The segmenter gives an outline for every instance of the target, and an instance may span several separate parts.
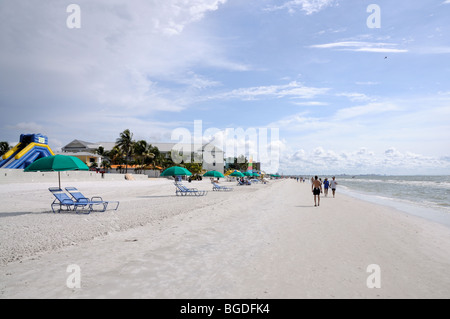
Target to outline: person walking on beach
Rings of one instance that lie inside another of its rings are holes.
[[[332,190],[333,198],[335,198],[335,194],[336,188],[338,183],[336,181],[334,175],[332,178],[332,181],[330,181],[330,186]]]
[[[314,201],[315,205],[313,206],[320,206],[320,194],[322,191],[322,186],[319,180],[318,181],[318,176],[315,176],[315,178],[312,183],[312,190],[314,197]],[[316,199],[316,195],[317,197],[317,202]]]
[[[328,194],[329,184],[330,183],[326,177],[323,184],[324,188],[324,193],[326,198]]]

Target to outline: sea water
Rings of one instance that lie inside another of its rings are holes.
[[[377,203],[394,207],[403,211],[442,223],[450,227],[450,176],[390,176],[368,175],[366,176],[337,176],[336,180],[338,183],[338,191],[366,200]]]

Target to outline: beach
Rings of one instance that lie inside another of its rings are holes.
[[[73,182],[69,185],[79,188],[87,197],[102,196],[104,200],[121,201],[118,211],[94,212],[89,215],[68,213],[54,214],[49,207],[54,198],[48,190],[55,183],[32,183],[0,184],[0,298],[183,298],[192,299],[215,298],[256,299],[345,298],[450,298],[450,227],[385,206],[341,194],[338,187],[336,198],[321,196],[320,207],[315,207],[310,184],[287,180],[273,180],[269,183],[240,186],[225,182],[220,183],[234,188],[233,192],[213,192],[209,180],[184,184],[209,191],[205,197],[176,197],[173,182],[165,179],[150,179],[146,181]],[[370,265],[379,265],[379,282],[382,288],[369,288],[367,282],[372,273],[367,271]],[[81,288],[69,287],[67,283],[73,264],[79,268]]]

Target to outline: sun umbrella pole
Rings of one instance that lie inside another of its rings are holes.
[[[60,171],[58,171],[58,175],[59,185],[59,189],[61,189],[61,185],[60,176]]]

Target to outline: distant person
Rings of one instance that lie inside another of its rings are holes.
[[[333,198],[335,198],[335,194],[336,188],[338,183],[336,181],[334,175],[332,178],[332,181],[330,181],[330,186],[332,190]]]
[[[326,177],[323,184],[324,188],[324,193],[326,198],[328,194],[329,185],[330,183]]]
[[[318,181],[318,176],[315,176],[315,177],[312,183],[312,190],[314,197],[314,201],[315,205],[313,206],[320,206],[320,194],[322,191],[322,186],[319,180]],[[317,195],[317,199],[316,201],[316,197]]]

